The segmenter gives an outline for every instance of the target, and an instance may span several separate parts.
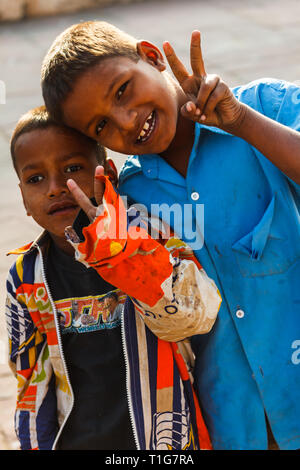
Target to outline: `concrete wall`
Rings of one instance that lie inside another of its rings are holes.
[[[131,3],[140,2],[146,0],[0,0],[0,22],[15,21],[30,17],[53,15],[63,13],[68,13],[98,6],[103,6],[121,3]]]

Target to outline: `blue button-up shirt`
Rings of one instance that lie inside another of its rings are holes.
[[[158,204],[179,205],[187,211],[186,219],[177,215],[170,220],[177,230],[182,223],[180,236],[189,243],[196,232],[203,243],[192,245],[198,259],[208,274],[218,284],[223,300],[216,324],[209,334],[192,338],[192,342],[196,357],[195,379],[203,411],[215,449],[267,449],[266,412],[276,441],[281,449],[300,449],[300,226],[299,222],[300,188],[255,149],[243,140],[218,129],[196,124],[194,145],[190,156],[186,179],[156,154],[129,157],[120,173],[120,190],[133,201],[140,202],[156,212]],[[232,90],[239,100],[276,121],[295,129],[300,130],[300,89],[292,84],[266,78]],[[196,207],[200,204],[204,205],[204,222],[197,216]],[[193,229],[184,231],[184,224],[190,224],[191,218],[194,224]]]

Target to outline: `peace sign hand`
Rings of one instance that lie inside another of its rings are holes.
[[[187,102],[182,106],[181,111],[183,116],[194,121],[201,122],[206,125],[219,127],[225,130],[236,126],[243,119],[244,113],[243,105],[236,99],[229,88],[218,75],[206,74],[201,48],[201,37],[199,31],[194,31],[191,36],[190,55],[191,68],[193,73],[189,74],[185,67],[178,58],[169,42],[165,42],[163,46],[166,57],[171,68],[176,78],[187,97]]]
[[[78,204],[84,211],[87,215],[91,223],[94,220],[97,214],[97,207],[93,205],[88,197],[81,189],[74,180],[70,179],[67,181],[67,185],[74,198]],[[103,166],[97,166],[95,170],[94,183],[94,196],[99,207],[102,203],[103,196],[105,187],[102,176],[104,175],[104,170]]]

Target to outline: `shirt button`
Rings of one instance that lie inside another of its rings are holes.
[[[200,197],[198,192],[194,192],[191,194],[191,198],[193,201],[197,201],[199,198]]]
[[[246,313],[242,310],[240,309],[236,311],[236,314],[237,318],[243,318],[245,314]]]

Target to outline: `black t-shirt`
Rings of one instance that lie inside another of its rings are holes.
[[[73,409],[62,431],[57,448],[65,450],[130,450],[136,448],[129,416],[125,380],[125,365],[121,339],[120,316],[125,298],[123,294],[100,277],[95,270],[86,267],[59,249],[51,242],[48,254],[46,267],[49,286],[59,317],[64,354],[75,398]]]

